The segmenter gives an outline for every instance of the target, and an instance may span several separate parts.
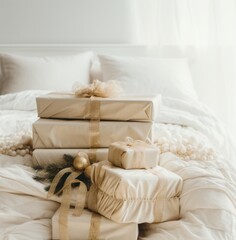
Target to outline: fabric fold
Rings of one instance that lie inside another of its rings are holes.
[[[109,161],[104,161],[92,165],[91,179],[93,184],[88,194],[88,208],[99,213],[104,216],[116,222],[125,223],[136,222],[134,223],[155,222],[162,222],[171,220],[175,220],[179,218],[179,196],[182,190],[182,179],[176,174],[158,166],[152,169],[151,171],[142,169],[128,170],[121,169],[114,166]]]
[[[131,96],[127,96],[112,98],[107,98],[91,97],[94,99],[88,98],[77,97],[71,93],[50,93],[36,98],[37,104],[38,116],[42,118],[74,119],[96,119],[97,114],[93,111],[94,105],[100,105],[96,108],[99,113],[99,118],[102,120],[131,121],[154,121],[158,110],[161,99],[160,95],[148,97],[149,96],[143,96],[137,97]]]
[[[73,209],[69,210],[68,220],[70,223],[68,227],[68,231],[70,240],[80,240],[88,239],[93,240],[104,239],[121,240],[119,239],[126,240],[136,240],[138,237],[138,224],[132,223],[127,224],[117,223],[110,220],[95,213],[85,209],[84,210],[81,216],[77,217],[73,215]],[[59,239],[59,209],[54,215],[52,219],[52,239]]]
[[[36,149],[49,148],[89,148],[98,146],[96,145],[91,145],[91,137],[90,135],[94,133],[92,129],[90,129],[90,121],[84,120],[67,120],[45,119],[40,119],[33,124],[33,147]],[[147,139],[154,140],[154,128],[155,124],[151,122],[127,122],[105,121],[96,122],[96,124],[99,124],[99,135],[96,142],[98,141],[101,148],[106,148],[113,142],[119,141],[123,141],[128,136],[136,140],[140,140],[144,141]],[[97,133],[97,128],[95,132]]]

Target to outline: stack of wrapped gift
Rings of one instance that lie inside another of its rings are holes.
[[[133,142],[117,142],[110,145],[108,157],[109,161],[105,161],[93,164],[90,176],[92,183],[88,196],[88,208],[108,218],[113,221],[120,223],[156,223],[179,219],[179,196],[182,189],[182,178],[178,175],[168,170],[157,165],[158,150],[156,146],[139,141]]]
[[[108,98],[78,98],[74,94],[52,93],[37,98],[37,107],[39,119],[33,125],[33,145],[34,149],[33,156],[33,160],[36,165],[46,166],[51,163],[60,163],[64,161],[63,157],[65,153],[76,157],[78,152],[85,152],[89,157],[91,163],[99,162],[103,162],[108,159],[108,148],[111,143],[124,140],[127,136],[135,140],[146,141],[147,139],[152,142],[154,135],[154,121],[160,98],[160,96],[136,98],[130,97]],[[138,229],[137,222],[129,222],[124,223],[110,220],[105,216],[95,215],[90,210],[85,209],[80,217],[76,217],[72,215],[72,210],[69,211],[68,222],[68,226],[70,234],[70,239],[137,239]],[[59,239],[60,217],[59,209],[53,218],[53,239]],[[90,192],[94,194],[95,183]],[[92,194],[89,194],[91,204]],[[81,228],[77,229],[79,225],[85,226]],[[92,211],[93,206],[90,204]],[[155,157],[155,165],[157,164]],[[94,237],[89,236],[94,235]]]
[[[91,163],[107,160],[108,148],[109,144],[117,141],[121,141],[128,137],[145,141],[146,139],[153,140],[154,121],[160,98],[159,96],[137,98],[129,97],[107,98],[84,98],[76,97],[74,94],[52,93],[37,98],[37,108],[40,119],[33,124],[33,148],[34,146],[33,159],[34,163],[44,166],[50,163],[59,163],[63,161],[63,155],[67,154],[75,156],[78,151],[82,151],[88,154]]]
[[[129,139],[124,142],[115,142],[110,145],[108,155],[108,161],[102,161],[92,165],[90,175],[92,184],[88,192],[87,199],[87,208],[90,210],[84,209],[81,215],[77,217],[72,214],[74,210],[70,209],[68,215],[68,223],[67,228],[63,230],[60,216],[61,210],[59,209],[55,214],[52,220],[52,227],[53,239],[59,239],[67,230],[71,240],[80,239],[112,239],[116,240],[123,239],[136,240],[138,237],[138,223],[158,223],[166,221],[175,220],[179,218],[179,196],[182,189],[182,178],[164,168],[157,166],[157,160],[159,153],[156,146],[139,140],[135,141]]]

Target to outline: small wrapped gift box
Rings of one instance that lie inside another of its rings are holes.
[[[179,218],[179,196],[182,189],[182,178],[164,168],[158,166],[151,169],[137,169],[127,170],[113,166],[109,161],[103,161],[92,165],[91,177],[92,185],[88,193],[88,198],[87,200],[88,208],[99,213],[104,216],[116,222],[124,223],[128,223],[132,222],[137,223],[145,223],[162,222],[171,220],[175,220]]]
[[[151,122],[126,122],[106,121],[102,121],[74,120],[67,120],[45,119],[38,119],[33,125],[33,147],[42,149],[43,148],[100,148],[108,148],[112,142],[121,141],[125,139],[128,136],[134,139],[139,139],[144,141],[147,139],[153,140],[154,136],[154,130],[155,124]]]
[[[124,224],[120,223],[116,223],[106,218],[99,215],[88,210],[84,209],[82,215],[78,217],[73,215],[73,211],[74,210],[70,209],[68,215],[68,224],[67,222],[69,233],[69,239],[72,240],[100,239],[125,240],[137,240],[138,236],[138,225],[134,223]],[[59,240],[60,238],[59,208],[52,218],[52,239],[56,239]]]
[[[116,166],[119,167],[126,169],[130,169],[151,168],[157,166],[158,161],[159,157],[159,152],[158,148],[154,145],[150,144],[140,141],[127,140],[126,142],[117,142],[113,143],[109,146],[108,159],[108,160]]]
[[[98,119],[105,120],[128,121],[151,121],[155,120],[156,111],[159,109],[158,105],[160,101],[160,95],[151,97],[131,97],[103,98],[89,98],[77,97],[73,94],[65,93],[52,93],[44,95],[37,98],[37,106],[38,116],[42,118],[74,119]]]
[[[84,152],[88,155],[90,162],[91,163],[103,161],[108,159],[108,148],[101,148],[97,149],[95,148],[93,149],[35,149],[33,152],[33,159],[32,157],[33,165],[35,166],[39,165],[40,166],[45,167],[50,164],[54,163],[55,164],[60,164],[65,162],[64,157],[63,159],[64,154],[70,155],[74,158],[78,153],[79,152]]]

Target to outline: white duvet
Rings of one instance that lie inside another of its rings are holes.
[[[162,146],[164,153],[161,155],[159,165],[179,175],[184,181],[183,187],[180,197],[180,220],[155,224],[140,224],[140,239],[170,240],[174,239],[187,240],[225,240],[236,240],[236,163],[235,150],[225,130],[209,111],[199,103],[192,105],[186,102],[164,97],[156,125],[157,141],[167,139],[167,145]],[[30,164],[30,158],[11,157],[0,154],[0,239],[11,240],[51,239],[51,218],[58,207],[57,202],[47,200],[42,184],[32,180],[32,168],[21,165],[25,163]],[[29,132],[31,123],[37,118],[35,110],[34,99],[40,92],[29,92],[0,96],[0,136],[9,136],[22,129]],[[173,141],[178,148],[179,142],[183,142],[191,138],[197,148],[197,154],[183,158],[179,155],[174,154],[173,146],[168,145],[168,141]],[[209,149],[214,152],[214,157],[205,158]]]

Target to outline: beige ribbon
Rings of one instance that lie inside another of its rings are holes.
[[[123,144],[126,144],[127,147],[130,147],[134,149],[137,160],[138,158],[141,161],[145,160],[145,148],[155,147],[156,149],[156,146],[149,141],[151,140],[147,139],[146,141],[137,140],[133,140],[131,137],[127,137],[126,140],[127,141]]]
[[[98,238],[100,230],[101,216],[98,214],[94,212],[92,214],[91,221],[90,225],[89,234],[88,240],[96,240],[100,238]]]
[[[100,117],[100,101],[96,98],[91,96],[90,101],[89,113],[90,117],[90,125],[89,129],[90,143],[91,148],[99,148],[100,146],[100,131],[99,127]]]
[[[92,164],[96,162],[97,162],[96,154],[97,150],[98,149],[92,148],[90,149],[89,150],[88,155],[90,163]]]
[[[62,192],[62,198],[60,210],[59,215],[59,223],[60,239],[65,240],[69,240],[68,225],[68,215],[70,207],[72,188],[72,184],[75,183],[80,183],[80,185],[78,189],[78,191],[83,197],[77,200],[75,206],[74,215],[79,216],[81,215],[85,205],[87,189],[86,185],[81,181],[77,179],[76,178],[83,172],[79,172],[75,171],[71,168],[65,168],[58,173],[53,180],[50,188],[48,194],[48,198],[52,197],[54,194],[58,194]],[[62,188],[57,192],[55,192],[57,186],[60,180],[64,175],[66,173],[71,173],[67,178]]]
[[[164,186],[167,186],[167,179],[165,175],[164,175],[162,171],[156,171],[152,169],[147,169],[146,171],[156,176],[157,176],[157,178],[162,180],[163,181],[158,181],[158,185],[157,188],[161,189],[163,185]],[[161,205],[158,205],[159,211],[156,211],[160,213],[158,217],[157,222],[161,222],[163,221],[163,217],[165,210],[164,212],[165,205],[163,201]],[[161,191],[159,195],[160,198],[166,198],[167,194],[168,188],[165,188],[165,191]]]

